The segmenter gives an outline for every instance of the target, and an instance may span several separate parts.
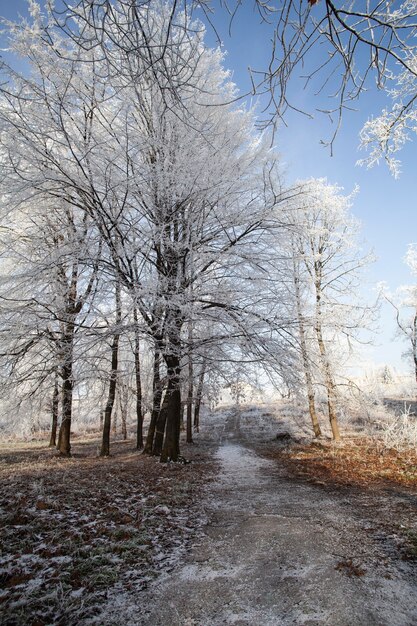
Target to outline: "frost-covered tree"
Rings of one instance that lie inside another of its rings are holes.
[[[357,240],[359,225],[350,213],[352,196],[345,196],[338,186],[329,184],[325,179],[313,179],[299,184],[299,193],[290,200],[288,215],[291,233],[290,260],[293,275],[294,299],[301,359],[306,381],[310,413],[315,434],[319,434],[319,427],[314,398],[314,384],[323,384],[326,394],[329,419],[334,440],[338,440],[340,436],[337,414],[337,380],[340,373],[341,355],[350,349],[360,330],[370,323],[370,307],[361,301],[360,293],[361,271],[373,258],[362,252]]]
[[[384,285],[382,288],[383,297],[391,304],[395,311],[397,327],[400,334],[408,343],[409,348],[405,353],[407,357],[411,357],[416,381],[417,383],[417,285],[407,285],[399,288],[394,294],[390,294]],[[411,244],[405,257],[405,261],[414,276],[417,276],[417,248],[416,244]]]
[[[164,395],[162,411],[157,400],[154,417],[161,417],[164,433],[163,460],[179,458],[180,392],[185,330],[190,319],[202,325],[214,321],[216,341],[233,342],[228,355],[237,351],[259,361],[274,349],[282,368],[287,359],[277,302],[271,310],[271,299],[260,294],[267,277],[268,244],[265,238],[271,228],[271,213],[279,201],[279,189],[273,189],[271,171],[276,168],[267,140],[254,133],[254,112],[230,105],[236,90],[222,66],[222,53],[205,48],[201,24],[190,30],[187,13],[179,13],[173,21],[172,5],[161,3],[144,4],[121,1],[113,3],[82,2],[60,15],[50,11],[44,17],[36,3],[31,3],[32,21],[9,26],[12,48],[29,59],[31,74],[20,74],[4,66],[5,80],[1,88],[0,121],[2,127],[1,158],[6,170],[2,185],[10,191],[11,203],[2,207],[12,214],[21,206],[29,213],[35,200],[54,203],[84,216],[93,229],[102,251],[98,263],[105,294],[115,277],[132,301],[134,326],[148,336],[155,349],[155,363],[163,363]],[[87,249],[85,260],[88,267],[94,265]],[[70,33],[68,23],[76,25]]]
[[[9,377],[8,386],[16,386],[21,389],[22,396],[42,393],[53,394],[52,407],[53,419],[51,443],[55,438],[59,388],[61,390],[61,424],[58,446],[62,454],[69,455],[73,396],[76,375],[74,365],[81,338],[80,330],[85,321],[98,282],[98,262],[102,250],[89,223],[88,215],[68,206],[61,206],[52,202],[36,204],[22,202],[16,189],[14,196],[15,208],[4,220],[1,241],[4,272],[2,277],[1,304],[1,350],[3,366]],[[6,194],[3,198],[8,208],[13,207]]]
[[[387,74],[387,89],[392,101],[392,106],[384,108],[382,112],[368,120],[363,127],[360,134],[361,147],[370,153],[364,158],[358,161],[359,165],[366,165],[369,169],[384,159],[394,177],[398,178],[401,172],[401,161],[395,156],[403,147],[417,132],[417,110],[416,106],[417,94],[417,54],[413,48],[409,53],[406,66],[398,62],[399,72],[391,72]]]

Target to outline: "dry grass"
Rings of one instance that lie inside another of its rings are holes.
[[[417,451],[413,450],[401,451],[386,448],[382,443],[375,439],[363,437],[356,437],[344,441],[340,444],[334,444],[330,442],[313,442],[307,445],[294,445],[290,449],[270,450],[267,456],[278,457],[294,472],[298,475],[304,476],[316,482],[329,482],[342,485],[359,485],[363,486],[387,481],[405,486],[417,487]]]
[[[404,560],[417,562],[417,518],[416,514],[417,492],[417,450],[400,451],[385,448],[383,442],[369,437],[353,437],[338,444],[316,441],[309,444],[284,446],[277,443],[259,447],[258,452],[284,466],[296,481],[302,480],[323,489],[329,490],[334,495],[340,493],[342,501],[347,500],[349,507],[353,506],[358,515],[367,520],[368,527],[379,536],[388,538],[395,548],[395,555]],[[355,563],[341,562],[339,567],[351,575],[360,576],[361,572],[355,569]]]
[[[68,626],[82,623],[100,612],[100,608],[112,589],[123,591],[143,589],[162,572],[169,571],[184,553],[202,519],[199,503],[202,490],[214,469],[208,454],[200,445],[186,452],[194,461],[188,465],[161,465],[157,459],[144,456],[135,451],[131,442],[113,444],[113,457],[106,459],[96,458],[97,441],[76,442],[73,459],[62,459],[46,448],[34,444],[3,447],[0,453],[0,513],[2,558],[0,572],[0,621],[4,626],[58,624]]]

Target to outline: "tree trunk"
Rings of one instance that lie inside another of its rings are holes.
[[[136,422],[137,426],[136,445],[136,449],[142,449],[144,445],[143,434],[143,423],[142,400],[141,374],[140,357],[140,344],[137,309],[134,306],[133,313],[135,327],[134,336],[135,340],[134,347],[135,379],[136,385]]]
[[[321,431],[315,406],[315,400],[312,375],[311,370],[311,362],[308,353],[305,328],[302,307],[300,287],[299,267],[297,264],[295,257],[295,250],[293,246],[293,279],[295,290],[296,305],[300,342],[302,360],[307,390],[309,410],[310,416],[315,437],[321,437]]]
[[[306,374],[306,380],[308,396],[309,412],[312,424],[312,426],[315,437],[321,437],[322,434],[317,415],[315,407],[315,398],[313,388],[311,382],[307,378]]]
[[[143,452],[145,454],[152,454],[156,425],[157,420],[161,409],[162,391],[162,385],[160,377],[160,352],[158,347],[155,347],[154,357],[153,378],[153,404],[150,422],[147,434],[145,445]]]
[[[417,383],[417,312],[416,312],[413,318],[412,325],[412,333],[411,338],[413,357],[414,367],[414,371],[416,383]]]
[[[184,402],[182,399],[181,403],[180,416],[180,432],[185,432],[186,428],[185,424],[186,418],[184,418],[184,414],[186,413],[187,405],[187,401]],[[182,398],[183,394],[181,394]]]
[[[52,416],[51,431],[50,436],[49,447],[56,447],[57,429],[58,422],[59,402],[59,376],[57,371],[55,375],[54,388],[52,402]]]
[[[61,455],[69,457],[71,454],[71,441],[72,404],[74,383],[73,378],[73,348],[75,328],[75,323],[72,321],[66,324],[65,333],[63,338],[64,352],[64,360],[62,368],[62,417],[58,440],[58,449]]]
[[[167,365],[168,387],[166,393],[167,406],[166,415],[166,423],[164,443],[161,455],[161,462],[173,461],[177,462],[180,452],[179,440],[180,436],[181,401],[180,384],[180,360],[178,354],[172,354],[165,357]]]
[[[115,400],[117,386],[118,364],[118,351],[120,335],[121,311],[121,303],[120,286],[118,282],[116,284],[116,326],[113,338],[111,352],[111,370],[108,397],[104,413],[104,419],[102,441],[100,453],[100,457],[109,456],[110,452],[110,440],[111,420],[112,412]]]
[[[165,393],[164,400],[160,409],[156,417],[155,430],[152,451],[152,455],[156,456],[160,455],[162,451],[167,418],[168,412],[168,400],[169,402],[168,388]]]
[[[66,319],[62,323],[62,365],[61,369],[62,383],[62,416],[58,439],[58,450],[62,456],[71,456],[71,437],[72,407],[74,383],[73,376],[73,366],[75,330],[75,324],[77,315],[82,309],[83,301],[77,298],[78,268],[78,263],[76,262],[72,265],[70,285],[67,294],[66,311]]]
[[[70,457],[71,453],[71,433],[72,411],[73,382],[72,377],[72,363],[68,366],[64,366],[63,371],[62,400],[62,418],[58,440],[58,449],[61,455]]]
[[[193,423],[192,422],[193,398],[194,389],[193,380],[193,365],[191,353],[189,353],[188,372],[188,383],[187,406],[186,431],[186,443],[193,443],[192,430]]]
[[[316,284],[316,320],[315,329],[320,353],[322,362],[327,395],[328,415],[334,441],[340,441],[340,432],[338,424],[336,409],[336,400],[335,385],[332,374],[322,333],[321,314],[320,304],[321,302],[321,286]]]
[[[102,443],[100,452],[100,456],[109,456],[110,452],[110,442],[111,420],[112,412],[115,400],[117,384],[118,353],[119,336],[118,332],[113,337],[112,346],[111,373],[110,378],[108,397],[104,413],[104,419],[102,439]]]
[[[194,411],[194,428],[196,432],[199,432],[200,424],[200,412],[202,400],[204,381],[206,369],[206,360],[204,360],[202,364],[202,368],[200,372],[197,389],[196,396]]]
[[[122,424],[122,437],[125,442],[127,439],[127,421],[126,419],[127,415],[128,414],[124,413],[121,418]]]
[[[112,415],[113,419],[112,420],[112,426],[111,428],[113,436],[116,436],[117,434],[117,430],[118,416],[116,399],[115,397],[115,402],[113,406],[114,411]]]
[[[119,405],[121,417],[121,430],[123,441],[127,440],[127,420],[128,410],[129,390],[127,385],[119,386]]]
[[[62,438],[62,430],[61,428],[62,422],[61,420],[61,424],[58,431],[58,440],[56,446],[58,451],[59,450],[60,450]]]

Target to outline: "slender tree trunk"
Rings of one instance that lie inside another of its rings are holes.
[[[58,440],[58,450],[62,456],[71,456],[71,433],[72,411],[72,404],[74,383],[73,378],[73,350],[75,327],[74,321],[70,321],[66,325],[65,333],[63,338],[64,354],[64,360],[62,368],[62,417]]]
[[[322,363],[326,389],[327,395],[328,415],[334,441],[340,441],[340,432],[338,424],[336,409],[336,387],[333,378],[327,354],[326,346],[323,337],[321,319],[321,283],[316,281],[316,318],[315,329]]]
[[[153,389],[153,403],[151,417],[146,439],[145,446],[143,452],[145,454],[152,454],[156,425],[161,408],[162,392],[162,385],[160,377],[160,350],[156,345],[154,353],[153,380],[152,391]]]
[[[143,423],[142,400],[141,372],[140,359],[140,340],[138,322],[138,316],[136,306],[133,310],[134,323],[135,327],[134,334],[134,355],[135,371],[136,393],[136,422],[137,426],[136,437],[136,449],[142,449],[144,445],[143,432]]]
[[[58,422],[59,402],[59,375],[56,371],[54,383],[54,388],[52,402],[52,416],[51,431],[50,436],[49,447],[56,447],[57,431]]]
[[[301,353],[306,384],[310,416],[315,437],[321,437],[321,431],[315,406],[315,400],[313,384],[313,380],[311,372],[311,367],[308,352],[302,307],[300,287],[299,269],[295,257],[295,251],[293,247],[293,278],[295,290],[296,306],[300,341]]]
[[[415,379],[417,383],[417,312],[416,312],[413,318],[412,325],[412,334],[411,338],[413,357],[414,367]]]
[[[193,382],[193,367],[192,356],[189,352],[188,371],[188,383],[187,406],[186,433],[186,439],[187,443],[193,443],[192,430],[193,423],[192,422],[193,398],[194,389]]]
[[[71,435],[72,409],[74,382],[73,377],[73,367],[75,331],[75,326],[77,315],[81,311],[83,303],[83,299],[78,299],[77,291],[78,279],[78,263],[74,262],[71,272],[71,277],[69,287],[67,294],[66,311],[66,320],[62,322],[62,365],[61,369],[62,383],[62,416],[58,439],[58,450],[62,456],[71,456]],[[65,286],[67,289],[67,283],[65,277]]]
[[[120,335],[121,313],[121,304],[120,285],[118,281],[116,284],[116,326],[112,341],[111,354],[111,370],[108,397],[104,413],[104,423],[103,428],[102,443],[100,453],[100,457],[109,456],[110,452],[110,440],[111,420],[112,412],[115,401],[117,385],[118,365],[118,352]]]
[[[72,377],[72,361],[71,364],[65,365],[63,369],[62,400],[62,418],[58,440],[58,448],[61,455],[66,456],[71,456],[71,433],[72,411],[73,382]]]
[[[125,442],[127,439],[127,419],[126,421],[127,413],[123,414],[121,419],[122,423],[121,427],[122,433],[122,437]]]
[[[202,368],[200,372],[197,389],[196,396],[194,411],[194,428],[196,432],[199,432],[200,424],[200,413],[203,391],[205,374],[206,370],[206,360],[204,360],[202,364]]]
[[[61,428],[62,422],[61,420],[61,424],[58,431],[58,436],[57,445],[56,443],[57,450],[60,450],[62,438],[62,430]]]
[[[122,385],[124,386],[119,386],[119,404],[121,419],[121,430],[123,441],[127,440],[127,420],[128,410],[129,390],[127,385]]]
[[[112,414],[112,426],[111,428],[113,436],[116,436],[117,434],[118,415],[117,408],[116,397],[115,400],[113,407],[114,410]]]

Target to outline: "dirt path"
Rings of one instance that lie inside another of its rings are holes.
[[[348,502],[340,495],[324,493],[313,486],[296,482],[274,463],[262,458],[243,444],[239,429],[239,417],[236,412],[230,414],[222,434],[217,456],[222,468],[219,478],[212,486],[208,507],[209,522],[200,545],[194,547],[188,562],[154,586],[150,600],[153,610],[139,622],[145,626],[215,626],[226,624],[261,626],[313,625],[344,626],[415,626],[417,622],[417,588],[410,564],[390,556],[382,542],[378,542],[369,527],[369,521],[355,511],[355,501]]]

